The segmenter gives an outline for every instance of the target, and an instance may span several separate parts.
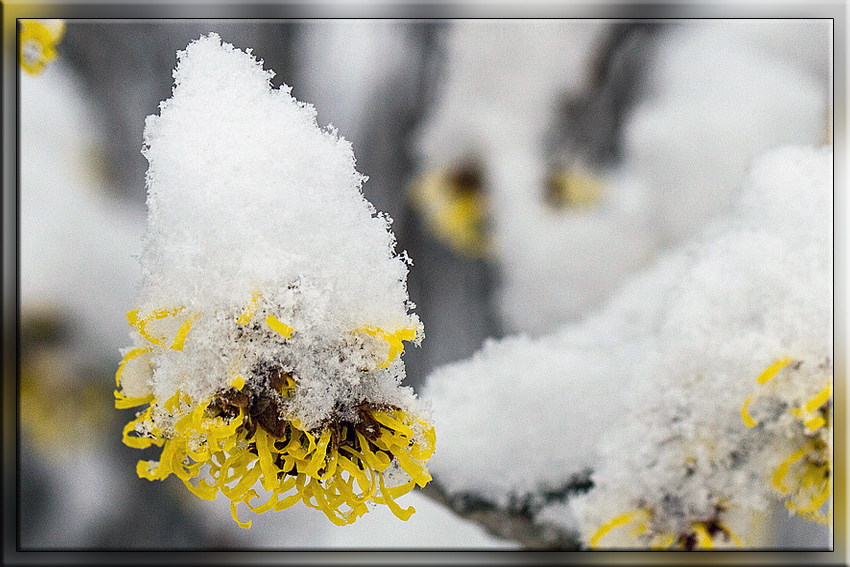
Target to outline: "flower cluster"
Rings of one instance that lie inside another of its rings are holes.
[[[178,307],[157,309],[141,317],[138,309],[128,313],[128,321],[146,344],[126,351],[116,374],[115,406],[120,409],[148,405],[123,430],[123,440],[127,446],[142,449],[155,445],[163,448],[159,461],[138,461],[137,475],[148,480],[162,480],[174,473],[198,498],[214,500],[219,491],[230,499],[233,518],[240,526],[248,528],[252,523],[239,521],[236,504],[243,502],[256,513],[288,508],[299,501],[324,512],[331,521],[342,526],[353,522],[368,511],[367,503],[386,504],[395,515],[406,521],[414,511],[413,506],[403,510],[394,500],[418,485],[423,486],[432,479],[424,465],[435,449],[434,427],[400,407],[364,401],[349,408],[339,407],[318,425],[307,428],[286,409],[299,388],[297,375],[274,363],[258,362],[247,372],[234,366],[228,388],[219,391],[207,399],[197,399],[178,389],[168,400],[157,399],[153,393],[130,397],[123,391],[122,376],[126,373],[151,373],[153,356],[183,352],[194,323],[202,314]],[[240,336],[243,347],[264,335],[276,335],[285,342],[295,331],[272,315],[252,326],[260,296],[256,292],[242,314],[233,320],[233,327],[247,330]],[[365,327],[354,332],[379,337],[390,346],[384,360],[376,360],[375,368],[386,368],[404,349],[403,340],[413,340],[416,329],[402,329],[391,334],[376,327]],[[177,331],[169,341],[150,327],[173,318]],[[253,487],[259,481],[270,496],[262,503]],[[201,467],[209,465],[206,477]]]
[[[481,258],[492,256],[492,236],[490,228],[488,197],[485,189],[480,166],[467,163],[462,166],[442,168],[420,175],[411,186],[411,198],[414,205],[422,214],[428,229],[435,237],[463,256],[470,258]],[[554,210],[589,210],[600,204],[604,183],[599,176],[581,167],[557,169],[547,179],[543,200]]]
[[[371,503],[385,504],[404,520],[414,511],[397,506],[396,499],[417,484],[423,487],[431,478],[425,467],[436,442],[427,407],[405,386],[404,340],[419,344],[424,331],[406,291],[407,257],[397,254],[388,216],[378,214],[360,191],[364,178],[355,169],[352,147],[333,130],[318,127],[315,108],[292,98],[289,87],[271,88],[272,73],[253,56],[209,34],[179,52],[173,93],[146,122],[144,154],[148,160],[148,225],[141,260],[143,279],[135,307],[127,316],[134,345],[126,350],[116,375],[116,408],[147,406],[124,429],[124,442],[133,447],[161,446],[159,461],[139,463],[140,477],[159,481],[175,474],[197,496],[211,500],[221,491],[231,502],[234,519],[239,502],[258,512],[283,509],[299,501],[323,511],[334,523],[349,524],[367,512]],[[260,500],[255,487],[258,483],[269,496]]]
[[[807,520],[830,525],[831,511],[825,515],[820,510],[830,497],[832,488],[831,409],[832,388],[830,359],[806,369],[804,360],[786,356],[776,359],[755,378],[760,390],[747,398],[740,410],[743,424],[734,434],[737,439],[726,456],[714,450],[715,466],[741,469],[748,460],[748,477],[756,493],[772,493],[785,499],[787,508]],[[733,522],[741,523],[742,513],[757,516],[760,509],[732,491],[722,498],[716,498],[709,512],[682,512],[681,503],[671,490],[667,497],[656,499],[654,505],[619,514],[599,526],[589,537],[590,548],[617,546],[657,549],[708,549],[720,546],[743,546],[742,540],[730,526]],[[693,477],[697,470],[697,459],[689,457],[684,460],[685,476]],[[680,514],[689,519],[678,523],[678,530],[670,531],[670,517]],[[696,483],[690,487],[696,492],[707,487]],[[820,380],[823,384],[816,393],[811,393]]]

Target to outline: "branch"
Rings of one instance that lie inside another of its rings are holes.
[[[507,505],[502,506],[478,495],[469,492],[449,494],[439,482],[434,480],[419,492],[438,502],[462,518],[478,523],[490,534],[500,538],[515,541],[529,549],[553,549],[573,551],[581,549],[582,545],[579,536],[576,532],[550,522],[539,521],[535,518],[546,505],[567,501],[571,495],[587,492],[593,487],[590,469],[571,476],[566,482],[559,486],[520,495],[511,495]]]

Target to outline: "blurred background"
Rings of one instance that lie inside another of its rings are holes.
[[[420,348],[406,350],[407,384],[419,389],[435,367],[472,356],[486,338],[516,333],[543,335],[599,306],[628,276],[723,213],[748,160],[762,150],[786,143],[823,144],[832,138],[832,27],[828,20],[714,27],[698,22],[351,20],[287,21],[66,21],[53,58],[37,74],[20,69],[20,363],[19,372],[20,542],[24,549],[357,548],[516,548],[528,543],[463,517],[417,491],[405,498],[418,509],[408,523],[379,508],[347,527],[332,526],[318,511],[301,506],[256,517],[249,531],[231,521],[227,501],[206,502],[193,497],[175,477],[152,483],[135,476],[136,460],[156,457],[122,445],[120,431],[135,411],[113,409],[114,372],[129,335],[125,315],[135,298],[145,221],[145,160],[140,151],[145,117],[170,95],[176,52],[201,35],[214,31],[238,48],[249,49],[276,73],[273,85],[289,84],[296,99],[316,105],[320,126],[331,124],[353,144],[358,170],[369,177],[363,192],[376,209],[390,214],[399,247],[413,259],[407,286],[427,334]],[[822,537],[812,526],[777,522],[776,537],[785,546],[806,546]]]

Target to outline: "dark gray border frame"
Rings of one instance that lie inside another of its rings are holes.
[[[847,565],[846,469],[846,419],[847,317],[847,231],[846,160],[847,8],[845,2],[810,4],[786,2],[779,4],[764,1],[734,4],[631,4],[552,3],[485,5],[416,4],[406,5],[384,3],[315,5],[284,3],[231,5],[220,3],[127,4],[117,3],[3,6],[3,163],[2,237],[3,293],[3,562],[10,565],[125,563],[130,564],[175,563],[200,564],[315,563],[479,563],[490,564],[507,563],[678,564],[685,561],[694,564],[820,564]],[[833,110],[834,146],[839,156],[835,166],[835,303],[838,348],[835,353],[836,367],[835,460],[838,464],[835,488],[836,539],[834,552],[704,552],[685,556],[678,552],[600,552],[592,554],[544,552],[441,551],[426,548],[406,551],[275,551],[229,552],[202,551],[178,552],[135,551],[131,554],[108,551],[17,552],[16,522],[17,340],[19,303],[18,282],[18,164],[17,81],[15,17],[51,17],[69,19],[125,20],[178,19],[280,19],[370,18],[429,19],[482,18],[590,18],[621,19],[740,18],[831,18],[834,22]]]

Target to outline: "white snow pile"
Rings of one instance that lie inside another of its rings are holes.
[[[377,213],[360,191],[365,178],[356,171],[351,145],[334,130],[317,127],[315,107],[293,99],[290,87],[271,88],[272,71],[264,70],[261,62],[210,33],[179,52],[172,97],[160,104],[160,114],[147,117],[144,153],[148,160],[148,226],[142,258],[143,284],[134,311],[128,316],[141,333],[132,333],[136,345],[147,347],[151,341],[173,347],[154,349],[146,363],[134,367],[154,370],[133,374],[129,366],[122,379],[125,395],[138,396],[151,392],[162,401],[178,390],[197,400],[207,399],[241,375],[249,385],[262,379],[271,365],[295,376],[298,387],[285,404],[285,414],[309,430],[337,411],[342,419],[353,419],[354,404],[364,400],[409,408],[416,400],[410,388],[398,388],[405,371],[399,355],[403,340],[422,340],[422,326],[406,296],[407,257],[395,253],[389,217]]]
[[[702,543],[733,543],[732,533],[746,541],[748,518],[764,509],[782,463],[814,463],[822,472],[831,451],[831,425],[807,428],[795,412],[831,386],[833,351],[832,148],[782,147],[755,159],[730,217],[706,230],[700,239],[667,254],[627,285],[601,312],[535,341],[521,336],[489,343],[473,359],[444,367],[430,376],[426,390],[441,432],[441,444],[430,464],[435,478],[451,492],[473,493],[504,505],[512,495],[546,489],[590,465],[595,488],[566,507],[556,503],[540,516],[573,528],[575,512],[586,542],[611,530],[598,545],[641,546]],[[820,443],[821,458],[786,460],[793,451]],[[757,378],[777,360],[790,360],[769,383],[757,384]],[[613,518],[631,521],[642,514],[643,529],[614,528]],[[749,428],[742,419],[742,404],[755,394],[750,413],[756,424]],[[829,407],[823,404],[804,417],[808,419]]]

